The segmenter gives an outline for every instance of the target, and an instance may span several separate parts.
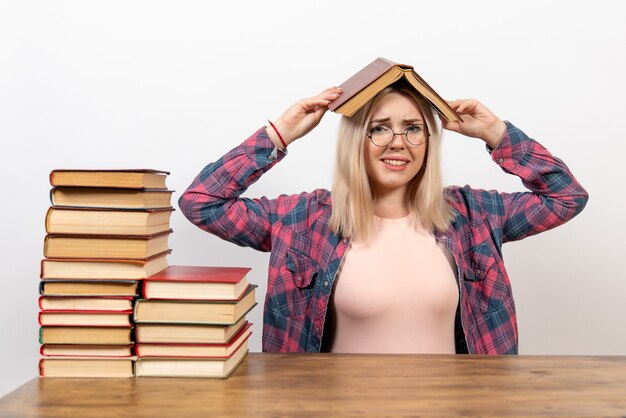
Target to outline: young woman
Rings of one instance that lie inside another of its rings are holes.
[[[288,146],[318,125],[332,100],[336,99],[342,90],[332,87],[316,96],[298,101],[267,127],[263,127],[237,147],[204,168],[178,201],[185,216],[199,227],[233,243],[271,253],[264,313],[263,350],[285,352],[357,352],[517,354],[518,347],[516,314],[509,281],[500,252],[503,242],[518,240],[562,224],[583,210],[588,196],[563,163],[513,125],[503,121],[474,99],[450,101],[451,107],[463,118],[461,123],[442,122],[443,128],[484,140],[493,161],[506,172],[520,177],[529,192],[501,193],[462,187],[443,187],[439,162],[440,134],[435,113],[423,98],[401,83],[385,89],[352,117],[342,117],[338,138],[334,189],[274,198],[247,199],[239,196],[254,182],[286,156]]]

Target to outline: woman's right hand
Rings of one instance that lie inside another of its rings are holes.
[[[297,102],[290,107],[277,119],[272,122],[278,131],[287,145],[307,134],[319,124],[323,116],[328,109],[328,105],[339,96],[342,90],[337,87],[330,87],[319,94],[313,97],[302,99]],[[267,134],[277,147],[284,148],[278,136],[272,127],[267,127]]]

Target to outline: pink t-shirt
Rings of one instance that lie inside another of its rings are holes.
[[[437,242],[433,234],[420,225],[416,225],[412,215],[398,219],[375,218],[374,236],[370,243],[353,242],[346,254],[336,280],[333,296],[335,330],[329,348],[331,352],[360,353],[455,353],[454,323],[459,294],[455,273],[456,269],[453,259],[447,250]]]

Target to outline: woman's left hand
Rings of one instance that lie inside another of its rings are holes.
[[[489,145],[493,149],[498,146],[506,130],[506,124],[494,114],[485,106],[476,99],[462,99],[450,101],[447,103],[458,113],[463,122],[448,122],[442,119],[442,124],[445,129],[460,133],[464,135],[481,139]]]

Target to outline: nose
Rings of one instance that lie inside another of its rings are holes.
[[[404,134],[402,133],[393,133],[393,137],[391,141],[388,146],[388,148],[393,149],[404,149],[405,147],[404,138]]]

